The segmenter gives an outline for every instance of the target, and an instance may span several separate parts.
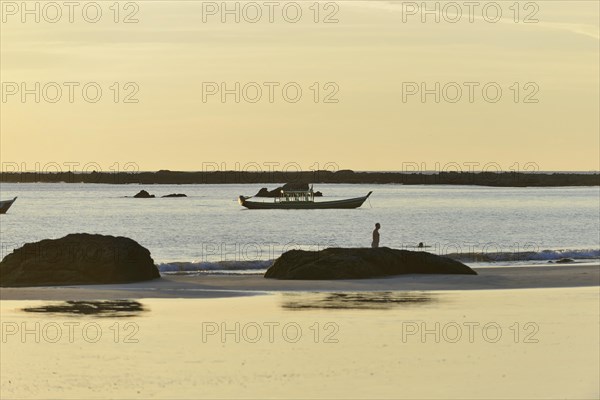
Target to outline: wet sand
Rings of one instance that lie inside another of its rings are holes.
[[[0,389],[1,398],[125,398],[129,399],[262,398],[405,398],[409,399],[598,398],[600,323],[600,265],[571,264],[558,266],[488,267],[476,269],[479,275],[408,275],[374,279],[334,281],[292,281],[268,280],[256,275],[172,275],[153,281],[132,284],[67,287],[1,288],[2,347]],[[87,305],[93,309],[91,314],[80,313]],[[63,300],[100,300],[84,302],[67,302]]]
[[[0,398],[98,398],[141,399],[253,398],[478,399],[597,399],[599,395],[599,287],[507,290],[462,290],[427,292],[374,292],[328,293],[284,292],[258,296],[221,298],[159,298],[135,300],[144,311],[116,312],[111,316],[48,312],[26,312],[26,308],[42,308],[53,302],[32,300],[0,301],[0,318],[3,328],[0,386]],[[341,282],[335,289],[354,287]]]
[[[600,286],[600,265],[583,265],[571,264],[567,265],[474,268],[479,275],[405,275],[389,277],[357,280],[319,281],[263,279],[262,275],[167,275],[160,279],[132,284],[55,287],[0,288],[0,300],[57,300],[161,298],[205,298],[245,296],[270,292],[297,291],[428,291],[553,288]]]

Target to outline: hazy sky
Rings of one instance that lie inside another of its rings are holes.
[[[73,11],[73,23],[69,22],[68,8],[62,7],[60,19],[53,8],[40,9],[40,21],[21,11],[21,2],[2,2],[1,36],[1,159],[5,171],[7,163],[24,164],[28,170],[54,162],[96,163],[104,170],[130,162],[142,169],[200,170],[215,162],[227,169],[237,169],[254,162],[266,169],[265,163],[293,163],[305,170],[326,164],[358,170],[401,170],[414,162],[429,170],[457,163],[466,170],[469,162],[509,169],[537,166],[542,170],[599,170],[599,1],[549,1],[521,2],[516,23],[514,1],[480,2],[469,22],[469,9],[459,1],[460,10],[439,2],[439,14],[422,14],[419,2],[339,1],[314,5],[313,1],[279,2],[273,9],[273,22],[269,23],[269,9],[261,0],[249,6],[240,2],[240,23],[234,21],[235,15],[221,15],[221,2],[180,1],[162,2],[150,1],[120,2],[117,24],[112,1],[97,1],[102,15],[97,23],[86,22],[95,18],[96,6],[82,10],[85,1]],[[235,92],[235,82],[240,82],[240,103],[235,103],[235,94],[209,96],[207,90],[221,90],[221,82]],[[135,104],[123,101],[137,89]],[[97,86],[103,91],[97,102],[92,102]],[[259,22],[253,23],[257,8],[263,13]],[[253,104],[258,86],[263,96]],[[293,104],[297,86],[303,93]],[[303,14],[293,24],[298,6]],[[129,14],[137,23],[122,22]],[[430,89],[423,102],[420,90]],[[328,15],[338,23],[323,23]],[[57,86],[63,94],[55,103]],[[502,16],[493,24],[499,6]],[[288,101],[281,90],[287,84]],[[73,89],[73,102],[69,102],[69,88]],[[88,101],[81,89],[87,84]],[[437,81],[440,101],[435,103]],[[32,92],[21,97],[24,87]],[[437,2],[427,2],[432,11]],[[36,89],[41,101],[35,102]]]

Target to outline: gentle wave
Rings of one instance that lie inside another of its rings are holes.
[[[480,253],[450,253],[445,256],[459,261],[468,262],[487,262],[510,261],[552,261],[564,259],[578,259],[583,260],[596,259],[600,259],[600,250],[588,249],[583,250],[545,250],[537,252],[532,251],[528,252],[512,252]]]
[[[160,272],[190,272],[213,271],[230,271],[253,270],[266,270],[273,264],[273,260],[253,260],[249,261],[241,261],[195,262],[172,262],[159,264],[158,267]]]

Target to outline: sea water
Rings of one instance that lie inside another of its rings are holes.
[[[1,257],[26,243],[81,232],[131,237],[149,250],[162,272],[177,271],[243,272],[262,272],[285,250],[296,249],[318,250],[328,247],[369,247],[375,222],[381,223],[381,246],[412,249],[421,242],[428,246],[425,250],[438,254],[461,254],[468,263],[470,254],[487,254],[488,258],[508,264],[520,261],[544,263],[566,257],[591,260],[600,258],[600,188],[593,187],[508,188],[442,185],[398,185],[332,184],[314,185],[324,196],[319,201],[363,196],[371,190],[373,195],[359,209],[343,210],[248,210],[238,205],[237,196],[254,194],[263,186],[276,187],[263,184],[134,185],[25,183],[17,184],[1,183],[0,199],[18,198],[8,213],[0,217]],[[142,189],[156,195],[154,199],[130,198]],[[159,198],[170,193],[186,193],[185,198]]]

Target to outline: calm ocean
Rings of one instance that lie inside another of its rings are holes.
[[[2,184],[0,190],[1,200],[20,197],[7,214],[0,217],[1,257],[25,243],[78,232],[97,233],[130,237],[149,249],[162,271],[258,272],[267,268],[272,260],[288,249],[298,248],[315,250],[333,246],[369,247],[374,223],[381,222],[381,246],[410,249],[421,241],[430,246],[427,250],[438,254],[461,253],[493,253],[497,263],[511,264],[514,253],[527,252],[525,259],[541,263],[565,257],[590,260],[600,258],[600,187],[500,188],[468,186],[423,186],[331,184],[314,186],[326,196],[322,199],[357,197],[373,190],[373,195],[361,208],[353,210],[246,210],[237,203],[238,194],[253,195],[262,185],[143,185],[49,184]],[[174,193],[186,193],[188,198],[125,199],[143,189],[159,196]]]

